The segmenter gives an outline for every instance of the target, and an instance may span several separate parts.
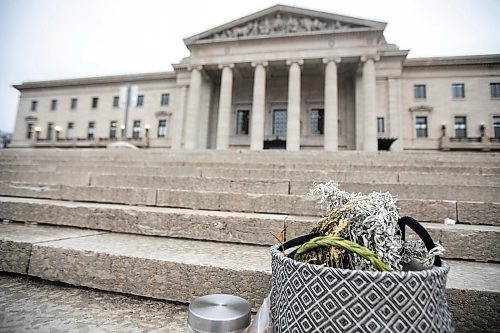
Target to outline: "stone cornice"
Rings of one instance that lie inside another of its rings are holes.
[[[108,84],[117,83],[147,81],[162,81],[176,78],[176,72],[159,72],[157,73],[150,73],[134,74],[110,76],[94,77],[70,79],[43,81],[38,81],[24,82],[19,85],[13,85],[13,87],[20,91],[28,89],[43,88],[51,88],[64,87],[88,85]]]
[[[500,65],[500,54],[493,54],[489,55],[478,55],[462,56],[440,57],[416,58],[407,58],[403,64],[403,67],[418,67],[441,66],[450,66],[473,65]]]

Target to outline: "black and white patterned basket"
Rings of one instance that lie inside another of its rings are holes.
[[[271,313],[274,333],[327,332],[367,332],[371,333],[402,332],[453,332],[450,313],[445,295],[446,280],[449,267],[445,261],[439,260],[439,266],[433,266],[430,270],[387,272],[350,270],[323,267],[299,262],[285,256],[281,251],[281,243],[271,247],[272,270]]]

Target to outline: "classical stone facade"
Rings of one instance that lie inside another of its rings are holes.
[[[117,107],[119,87],[125,84],[138,85],[140,99],[132,106],[128,122],[128,135],[138,146],[167,147],[178,149],[248,149],[285,148],[292,151],[314,149],[330,151],[343,150],[377,151],[382,138],[397,138],[390,150],[417,149],[498,149],[500,137],[500,55],[407,59],[408,51],[387,43],[383,35],[385,23],[279,5],[272,7],[185,39],[185,44],[192,53],[173,67],[175,72],[54,81],[30,82],[15,86],[21,93],[13,144],[19,146],[103,146],[120,137],[120,129],[123,123],[123,109]]]

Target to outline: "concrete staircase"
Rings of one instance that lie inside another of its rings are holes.
[[[334,179],[347,191],[389,191],[398,197],[402,215],[410,215],[423,222],[434,238],[444,244],[451,269],[447,285],[447,293],[457,332],[493,331],[500,326],[500,264],[500,155],[491,153],[379,153],[341,152],[337,153],[268,151],[262,152],[180,152],[164,150],[118,151],[96,150],[5,150],[0,153],[0,219],[7,221],[0,226],[0,270],[81,286],[184,303],[199,295],[221,292],[236,294],[249,300],[256,309],[269,290],[270,270],[269,245],[275,242],[270,232],[277,234],[286,226],[286,239],[308,233],[324,210],[307,194],[313,183]],[[456,225],[443,225],[445,217],[457,220]]]

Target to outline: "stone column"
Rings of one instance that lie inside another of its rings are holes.
[[[231,111],[232,96],[233,76],[233,72],[234,64],[227,65],[219,65],[219,69],[222,69],[221,85],[220,92],[219,106],[218,117],[217,136],[216,143],[216,149],[221,150],[227,150],[229,147],[230,123]]]
[[[403,140],[402,134],[401,123],[401,97],[400,92],[401,88],[400,77],[394,78],[389,77],[388,81],[389,103],[389,124],[390,136],[399,138],[391,146],[391,151],[403,151],[402,139]]]
[[[252,109],[251,126],[250,134],[251,136],[250,150],[263,150],[265,115],[266,80],[266,71],[265,67],[269,64],[266,62],[262,63],[252,63],[252,66],[255,67],[254,80]]]
[[[362,57],[361,60],[363,63],[363,80],[364,106],[363,110],[364,124],[363,149],[365,151],[378,151],[377,130],[376,95],[376,84],[375,63],[375,59],[372,57]]]
[[[176,106],[175,111],[173,115],[173,125],[166,125],[172,127],[171,145],[172,149],[180,149],[181,147],[183,131],[184,119],[185,99],[187,87],[184,85],[177,88],[175,99],[176,101]]]
[[[286,149],[290,151],[296,151],[300,150],[300,121],[301,91],[301,70],[300,65],[304,64],[302,59],[297,61],[287,61],[287,65],[290,66],[289,71],[288,99],[287,122],[287,136]]]
[[[200,100],[200,96],[202,80],[202,76],[201,72],[202,66],[198,66],[191,69],[191,75],[189,92],[188,97],[188,104],[186,121],[185,142],[185,149],[192,150],[197,148],[198,132],[198,120]]]
[[[341,59],[337,58],[335,59],[323,59],[323,63],[325,63],[325,82],[324,105],[324,151],[338,151],[338,94],[337,63],[340,63]]]

